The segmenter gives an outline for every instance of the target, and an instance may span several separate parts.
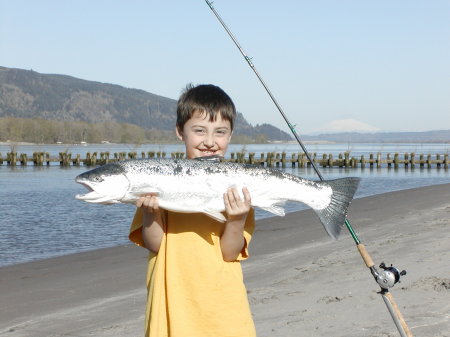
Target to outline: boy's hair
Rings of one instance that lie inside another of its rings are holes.
[[[218,114],[220,114],[221,118],[230,122],[231,130],[233,130],[234,121],[236,114],[235,105],[231,99],[220,87],[210,84],[204,84],[195,86],[191,84],[188,84],[178,100],[177,109],[177,117],[176,126],[181,130],[183,129],[184,125],[192,116],[196,112],[205,113],[209,115],[209,119],[211,122],[216,120]]]

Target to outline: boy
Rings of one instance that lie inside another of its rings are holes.
[[[157,195],[145,195],[136,202],[137,209],[130,231],[130,239],[137,244],[146,247],[150,252],[147,277],[148,293],[146,319],[146,337],[185,337],[222,336],[251,337],[256,335],[243,280],[242,271],[239,261],[248,258],[248,247],[254,228],[254,214],[248,189],[243,189],[243,201],[235,188],[231,188],[224,192],[226,223],[216,221],[201,213],[177,213],[159,209]],[[211,85],[200,85],[195,87],[189,85],[180,98],[177,105],[176,135],[185,143],[187,159],[215,155],[224,156],[231,138],[236,111],[233,103],[229,96],[219,87]]]

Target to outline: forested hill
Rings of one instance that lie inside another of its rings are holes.
[[[0,117],[13,117],[65,121],[80,121],[90,123],[112,122],[134,124],[148,130],[173,130],[175,123],[176,100],[167,98],[141,90],[127,88],[117,85],[84,80],[65,75],[51,74],[43,74],[30,70],[0,67]],[[253,126],[247,122],[240,112],[236,124],[235,134],[243,134],[253,138],[263,135],[262,139],[273,140],[292,140],[291,136],[275,127],[267,124]]]

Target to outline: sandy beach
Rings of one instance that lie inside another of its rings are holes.
[[[339,241],[333,241],[326,235],[314,213],[308,210],[259,221],[250,249],[251,258],[243,263],[248,295],[259,337],[321,336],[372,337],[387,337],[399,335],[379,292],[379,288],[361,258],[349,233],[344,229]],[[146,294],[145,281],[147,254],[143,248],[126,245],[0,268],[0,336],[54,337],[121,336],[142,336]],[[408,272],[393,289],[392,293],[414,336],[431,337],[450,337],[450,184],[446,184],[383,194],[354,200],[350,208],[348,218],[377,266],[382,262]]]

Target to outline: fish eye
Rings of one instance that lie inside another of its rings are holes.
[[[99,182],[103,181],[102,177],[98,176],[97,176],[93,179],[98,182]]]

